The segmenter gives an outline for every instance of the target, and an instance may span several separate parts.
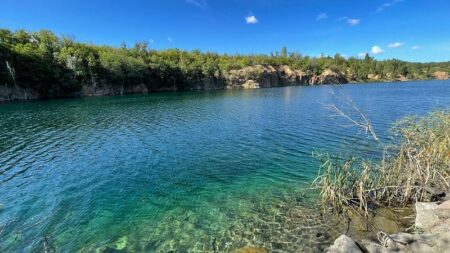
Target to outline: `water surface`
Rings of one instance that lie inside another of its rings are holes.
[[[46,249],[63,252],[229,252],[245,246],[263,247],[273,252],[321,252],[343,229],[333,225],[334,221],[322,214],[316,206],[317,196],[305,190],[317,173],[318,162],[311,157],[313,151],[327,151],[361,155],[376,159],[380,154],[378,145],[370,141],[360,129],[351,126],[342,118],[334,117],[322,105],[341,101],[331,94],[333,86],[293,87],[267,89],[205,92],[170,93],[117,97],[59,100],[0,105],[0,204],[0,252],[41,252]],[[345,85],[344,89],[371,119],[376,131],[384,143],[389,141],[389,126],[396,120],[408,114],[423,114],[437,108],[448,108],[450,104],[450,83],[442,81],[387,84]]]

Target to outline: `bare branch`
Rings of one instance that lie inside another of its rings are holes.
[[[336,116],[340,116],[343,117],[349,121],[355,126],[360,127],[364,130],[366,134],[370,134],[375,141],[380,142],[379,138],[375,132],[369,119],[365,114],[356,104],[351,98],[351,97],[344,93],[343,88],[340,82],[336,79],[336,84],[340,89],[340,96],[334,91],[331,92],[333,96],[340,99],[346,105],[352,109],[352,111],[356,112],[359,117],[359,119],[350,116],[350,114],[345,112],[344,109],[338,107],[335,103],[330,105],[325,105],[325,108],[331,111],[336,113]]]

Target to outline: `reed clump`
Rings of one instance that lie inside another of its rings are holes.
[[[348,208],[355,210],[362,211],[367,215],[371,209],[381,206],[386,207],[398,207],[407,205],[416,201],[429,201],[449,191],[450,175],[450,111],[438,111],[423,117],[407,117],[394,125],[393,132],[399,136],[399,143],[385,149],[385,157],[378,162],[374,162],[358,157],[345,158],[328,154],[315,154],[321,162],[320,172],[313,185],[321,189],[320,195],[323,202],[340,212]]]

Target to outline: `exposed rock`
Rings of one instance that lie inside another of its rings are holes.
[[[265,253],[269,252],[267,250],[263,248],[251,247],[246,247],[233,251],[233,253]]]
[[[248,80],[243,84],[242,83],[241,88],[247,89],[260,88],[260,87],[259,83],[258,83],[253,80]]]
[[[30,89],[26,89],[18,87],[12,87],[0,86],[0,102],[10,102],[18,100],[22,101],[33,100],[39,99],[40,97],[38,93]]]
[[[420,234],[399,233],[392,235],[386,240],[386,252],[405,252],[420,253],[424,252],[431,253],[439,253],[450,252],[450,233],[434,234]]]
[[[232,89],[241,88],[265,88],[282,86],[303,85],[337,84],[338,83],[348,83],[348,81],[344,74],[332,71],[329,68],[319,75],[315,75],[299,70],[294,70],[287,66],[282,66],[275,68],[272,66],[254,65],[237,70],[232,70],[227,73],[226,76],[227,87]]]
[[[439,205],[436,203],[416,203],[416,227],[427,233],[421,234],[397,233],[383,237],[381,243],[364,239],[358,245],[351,239],[344,235],[338,238],[333,246],[329,248],[327,252],[352,252],[354,246],[360,247],[358,252],[377,253],[420,253],[424,252],[429,253],[450,253],[450,200]],[[390,214],[383,211],[381,215],[376,213],[374,219],[376,224],[380,223],[384,223],[391,219]],[[387,232],[385,223],[384,226],[386,228],[380,230]],[[377,223],[377,216],[380,217]],[[351,249],[346,249],[347,245]]]
[[[352,239],[345,235],[341,235],[340,237],[336,239],[333,245],[326,250],[326,253],[362,253],[361,249],[359,247]]]
[[[419,234],[397,233],[385,237],[382,246],[380,243],[364,239],[359,245],[359,252],[376,253],[445,253],[450,252],[450,233],[430,234]],[[353,252],[351,251],[326,251],[329,252]],[[329,250],[333,248],[330,246]]]
[[[437,206],[437,209],[450,209],[450,200],[447,201]]]
[[[435,233],[450,232],[450,209],[442,208],[438,208],[438,203],[425,203],[418,202],[416,205],[416,217],[415,226],[425,232],[430,233]]]
[[[256,65],[247,67],[237,70],[233,70],[229,71],[226,75],[227,87],[232,89],[241,88],[245,88],[246,83],[249,85],[247,81],[251,80],[255,83],[259,83],[258,88],[260,87],[262,88],[277,87],[279,84],[278,77],[276,69],[271,66]]]
[[[266,88],[284,86],[307,85],[338,84],[343,84],[357,81],[355,75],[349,70],[344,73],[327,69],[319,74],[315,74],[309,71],[304,71],[292,68],[288,66],[255,65],[223,72],[213,77],[194,80],[190,80],[188,84],[184,86],[191,90],[214,90],[227,88],[228,89],[243,89]],[[123,87],[116,86],[103,83],[99,83],[95,85],[89,84],[82,84],[80,91],[67,94],[59,94],[68,97],[91,96],[107,96],[139,93],[144,94],[151,92],[170,91],[175,91],[179,89],[175,82],[173,85],[165,84],[158,86],[158,84],[128,84]],[[4,86],[0,86],[0,102],[5,102],[17,100],[30,100],[42,98],[38,92],[30,89],[14,88]],[[409,81],[405,76],[395,76],[391,74],[386,74],[386,81]],[[436,79],[450,79],[448,72],[438,71],[434,73]],[[367,79],[375,81],[382,80],[379,75],[369,74]]]
[[[371,80],[375,80],[376,81],[381,79],[380,75],[374,74],[368,74],[368,79]]]
[[[395,79],[395,81],[400,82],[405,82],[410,80],[405,76],[401,75],[397,76]]]
[[[215,90],[222,89],[225,87],[225,83],[222,79],[216,78],[205,78],[196,84],[194,89],[197,90]]]
[[[361,241],[361,246],[364,250],[365,252],[370,253],[385,253],[389,252],[389,250],[379,244],[369,240],[364,239],[364,240]]]
[[[329,84],[343,84],[348,83],[348,81],[346,77],[342,73],[331,71],[333,70],[327,69],[317,76],[316,75],[311,77],[310,84],[314,85]]]
[[[278,70],[278,74],[280,81],[281,82],[283,86],[302,85],[309,85],[310,75],[300,70],[293,70],[288,66],[281,66]]]
[[[441,80],[446,80],[450,79],[450,77],[448,73],[449,72],[439,71],[435,71],[437,72],[433,72],[435,73],[433,74],[436,79]]]

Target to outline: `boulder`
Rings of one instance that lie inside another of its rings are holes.
[[[358,245],[349,237],[345,235],[341,235],[340,237],[336,239],[333,245],[326,250],[326,253],[362,253],[362,252]]]
[[[387,239],[386,244],[388,252],[405,252],[420,253],[424,252],[431,253],[439,253],[450,252],[450,233],[432,234],[418,234],[400,233],[396,233],[398,234],[390,235],[390,239]]]
[[[450,233],[430,234],[419,234],[399,233],[395,233],[386,238],[382,245],[378,243],[365,239],[361,241],[360,246],[363,252],[372,253],[441,253],[445,253],[450,252]]]
[[[447,201],[437,206],[437,209],[443,210],[450,209],[450,200]]]
[[[450,204],[446,203],[441,208],[437,208],[440,206],[436,203],[427,203],[417,202],[416,205],[416,217],[415,224],[416,228],[420,229],[428,233],[435,233],[450,232],[450,209],[444,207]]]

